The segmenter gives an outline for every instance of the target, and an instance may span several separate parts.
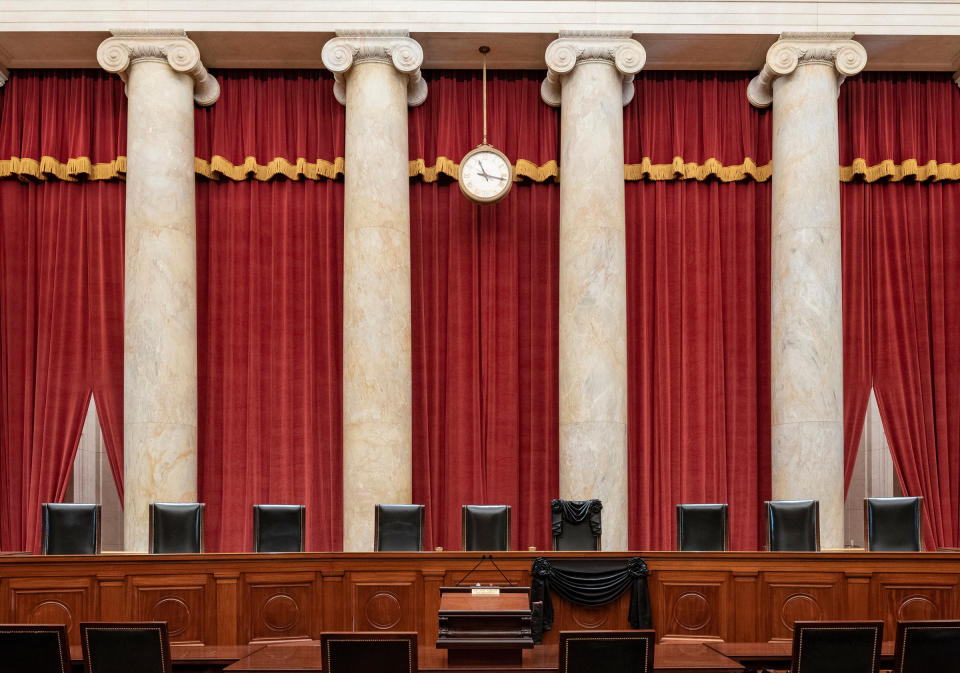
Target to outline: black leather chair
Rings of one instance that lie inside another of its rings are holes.
[[[636,630],[614,631],[586,630],[584,631],[562,631],[559,635],[559,673],[595,673],[601,669],[604,673],[651,673],[654,669],[655,632],[651,630]]]
[[[922,526],[922,497],[894,497],[890,498],[864,498],[864,538],[866,551],[923,551]]]
[[[601,547],[601,537],[602,531],[601,522],[602,502],[597,499],[581,501],[573,501],[554,499],[551,503],[553,551],[599,551]]]
[[[166,622],[97,622],[79,624],[85,673],[172,673],[171,654]]]
[[[258,504],[253,505],[254,547],[254,553],[297,552],[304,552],[305,538],[305,505],[289,505]]]
[[[0,673],[69,673],[71,669],[71,661],[67,631],[65,625],[0,624]]]
[[[149,508],[149,553],[202,553],[204,548],[204,503],[150,503]]]
[[[376,504],[375,509],[375,533],[374,550],[398,552],[409,551],[423,551],[423,538],[425,514],[425,506],[414,504]]]
[[[676,505],[677,527],[677,551],[727,551],[729,543],[728,516],[728,504],[680,504]]]
[[[767,523],[767,550],[772,551],[820,551],[819,530],[819,500],[790,500],[788,501],[766,501]]]
[[[790,673],[878,673],[883,627],[883,621],[798,622],[794,622],[794,633]]]
[[[510,505],[462,505],[462,550],[467,551],[510,551]]]
[[[369,632],[321,633],[321,648],[324,673],[362,673],[367,672],[388,673],[418,673],[417,632]]]
[[[99,554],[101,546],[101,504],[63,503],[43,503],[41,515],[41,549],[43,554],[55,555],[74,554]]]
[[[898,623],[895,643],[894,662],[892,673],[960,673],[960,621],[941,620],[937,621],[907,621]]]

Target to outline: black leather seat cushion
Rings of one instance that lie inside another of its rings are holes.
[[[606,673],[649,673],[653,671],[654,645],[654,632],[649,630],[624,632],[561,632],[559,644],[560,652],[560,673],[595,673],[599,671]]]
[[[282,505],[260,504],[253,506],[254,520],[254,552],[299,552],[304,550],[304,535],[305,507],[301,505]]]
[[[960,621],[929,621],[927,622],[900,622],[898,626],[895,662],[893,673],[960,673]]]
[[[870,551],[922,551],[921,526],[921,499],[914,497],[901,497],[899,498],[867,498],[865,504],[866,533],[867,547]]]
[[[728,544],[728,506],[724,504],[677,504],[677,550],[682,551],[726,551]]]
[[[878,665],[882,632],[882,623],[878,622],[868,625],[864,623],[839,626],[835,623],[799,623],[795,624],[795,634],[793,646],[793,665],[791,669],[793,673],[876,673]]]
[[[425,509],[424,505],[408,504],[377,504],[375,510],[375,551],[423,551],[423,530]]]
[[[510,547],[510,507],[501,505],[464,505],[462,523],[463,551],[508,551]]]
[[[324,673],[418,673],[417,641],[417,633],[390,633],[362,633],[334,633],[321,635],[321,644],[323,657]]]
[[[203,549],[203,503],[152,503],[150,507],[150,515],[151,553],[201,553]]]
[[[43,553],[52,555],[75,554],[95,554],[99,552],[100,526],[100,504],[66,503],[43,503],[42,508],[42,543]]]
[[[70,671],[70,657],[66,629],[63,625],[0,625],[0,673],[62,673]]]
[[[769,551],[819,551],[819,531],[818,500],[795,500],[793,501],[767,501]]]
[[[80,624],[82,647],[87,673],[172,673],[169,642],[167,635],[165,622],[149,623],[84,623]]]

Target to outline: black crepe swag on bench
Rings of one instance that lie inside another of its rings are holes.
[[[551,593],[555,593],[575,605],[600,606],[614,602],[630,588],[629,622],[632,629],[652,628],[648,583],[648,567],[641,557],[625,559],[579,559],[550,561],[541,556],[533,561],[532,572],[531,603],[539,601],[543,602],[543,631],[551,630],[554,618]]]

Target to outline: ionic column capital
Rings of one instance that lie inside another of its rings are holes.
[[[865,67],[867,60],[867,52],[861,44],[853,40],[853,33],[783,33],[778,41],[771,46],[767,53],[765,63],[760,73],[752,79],[748,87],[747,94],[750,103],[756,107],[763,108],[768,107],[773,101],[772,87],[774,79],[793,73],[799,65],[814,64],[823,64],[833,66],[838,74],[838,87],[846,77],[857,74]]]
[[[417,106],[423,103],[427,96],[427,85],[421,74],[420,70],[423,60],[423,52],[419,43],[409,37],[409,32],[404,30],[371,30],[336,31],[336,37],[326,42],[322,49],[321,56],[324,66],[333,73],[335,78],[334,93],[340,104],[346,104],[346,94],[345,75],[356,64],[367,62],[378,62],[392,64],[399,72],[408,76],[407,93],[407,105]]]
[[[641,44],[632,38],[632,31],[603,31],[577,30],[575,31],[560,31],[558,39],[554,40],[548,47],[545,54],[545,59],[548,70],[546,78],[541,87],[541,98],[550,106],[559,107],[561,103],[561,91],[563,77],[572,71],[578,64],[586,62],[605,62],[615,66],[621,76],[622,92],[622,102],[624,106],[630,102],[634,94],[633,78],[645,65],[645,51]]]
[[[111,30],[112,36],[101,43],[97,51],[97,58],[101,67],[108,72],[117,74],[123,81],[127,82],[130,64],[140,60],[165,61],[174,71],[187,74],[194,80],[194,99],[197,104],[205,106],[212,105],[219,98],[220,88],[216,79],[210,75],[202,63],[198,47],[182,30],[167,30],[144,29],[140,30]]]

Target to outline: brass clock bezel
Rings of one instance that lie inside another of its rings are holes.
[[[461,168],[474,154],[482,152],[492,153],[498,155],[509,168],[509,177],[503,189],[499,192],[489,197],[482,197],[471,192],[465,185],[464,181],[458,178],[458,182],[462,193],[470,200],[481,205],[487,205],[498,202],[507,196],[511,190],[515,179],[515,168],[503,152],[488,144],[482,143],[475,148],[464,155],[459,164]]]

